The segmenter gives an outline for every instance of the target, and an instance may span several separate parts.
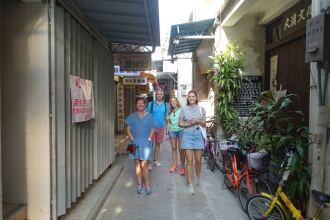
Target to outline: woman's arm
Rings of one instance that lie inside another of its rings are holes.
[[[186,121],[186,123],[180,116],[179,121],[179,127],[184,127],[182,128],[187,127],[188,127],[192,125],[191,122]]]
[[[127,125],[127,134],[132,142],[134,139],[134,138],[131,131],[131,126],[129,125]]]
[[[169,128],[171,122],[168,114],[167,115],[166,120],[166,124],[165,128],[166,134],[168,134]]]
[[[201,127],[206,127],[206,118],[204,114],[203,113],[202,117],[199,122],[199,125],[203,126]]]
[[[151,141],[153,139],[154,133],[154,128],[152,128],[150,134],[149,133],[149,138],[147,138]]]

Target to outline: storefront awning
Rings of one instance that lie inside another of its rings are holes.
[[[208,19],[206,20],[198,21],[194,22],[179,24],[171,26],[171,30],[169,46],[168,51],[168,55],[173,56],[178,54],[194,52],[200,44],[202,38],[212,38],[212,36],[206,36],[214,22],[214,19]]]
[[[111,44],[126,44],[142,46],[149,46],[153,47],[161,45],[160,44],[159,21],[158,0],[132,0],[126,1],[110,0],[102,1],[80,0],[69,0],[74,2],[76,6],[80,9],[87,18],[88,22],[92,24]]]

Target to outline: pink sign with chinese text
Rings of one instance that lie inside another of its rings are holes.
[[[80,78],[81,77],[70,75],[70,83],[72,111],[72,123],[87,121],[91,119],[95,118],[94,104],[93,89],[93,85],[92,81]]]

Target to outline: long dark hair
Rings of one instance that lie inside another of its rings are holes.
[[[174,110],[174,109],[171,104],[171,99],[175,99],[177,102],[177,107],[180,108],[181,108],[181,105],[178,100],[177,97],[173,96],[171,96],[169,100],[169,114],[171,114]]]
[[[196,106],[198,104],[198,100],[197,91],[195,90],[191,90],[188,92],[188,96],[189,96],[190,93],[194,93],[197,99],[196,100],[196,104],[195,102]],[[188,98],[187,96],[187,106],[190,105],[189,100],[188,102]]]

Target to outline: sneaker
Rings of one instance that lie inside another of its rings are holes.
[[[176,165],[172,165],[172,166],[169,171],[169,172],[174,173],[177,171],[177,166]]]
[[[152,171],[152,165],[149,161],[148,168],[149,169],[147,170]]]
[[[143,193],[143,189],[141,184],[137,184],[137,189],[136,190],[138,194],[142,194]]]
[[[147,185],[145,190],[146,194],[147,195],[151,195],[152,191],[150,185]]]
[[[188,190],[189,194],[194,195],[195,193],[193,187],[193,185],[191,184],[188,185]]]
[[[180,171],[180,175],[182,176],[186,176],[185,175],[186,172],[184,167],[181,167]]]
[[[157,161],[154,161],[154,163],[156,167],[160,167],[161,165],[161,163]]]
[[[200,184],[200,177],[195,177],[194,181],[194,185],[197,186],[201,185]]]

